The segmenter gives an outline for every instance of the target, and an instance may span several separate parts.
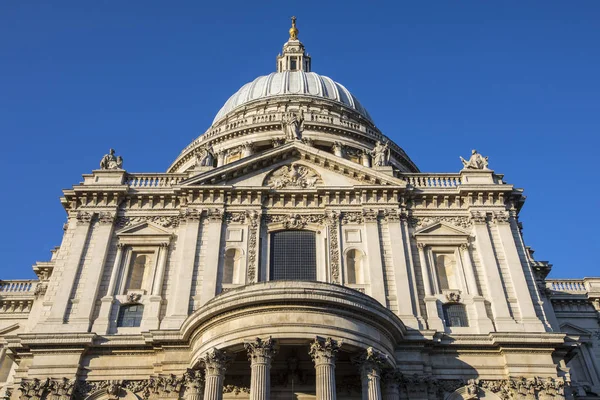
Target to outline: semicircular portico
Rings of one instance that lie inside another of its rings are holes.
[[[188,318],[182,327],[184,338],[190,342],[190,366],[196,365],[201,356],[213,348],[226,349],[232,352],[242,351],[245,342],[260,337],[271,337],[277,341],[279,345],[308,345],[315,337],[330,338],[343,342],[346,351],[365,349],[371,347],[387,355],[390,363],[394,363],[393,351],[406,332],[404,325],[398,317],[371,297],[349,288],[326,283],[293,281],[273,281],[254,284],[231,290],[216,297]]]

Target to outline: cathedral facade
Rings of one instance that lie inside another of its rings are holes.
[[[209,129],[183,149],[165,173],[130,173],[126,161],[111,150],[82,182],[65,191],[61,200],[67,215],[62,243],[52,251],[51,259],[33,265],[39,280],[0,281],[0,398],[7,400],[230,399],[536,399],[595,398],[600,392],[600,277],[577,280],[546,280],[552,265],[535,259],[523,239],[519,213],[524,203],[524,193],[488,167],[488,159],[474,150],[452,173],[422,173],[398,144],[378,130],[366,109],[343,85],[312,71],[311,59],[300,41],[294,18],[288,39],[276,61],[276,71],[242,86],[219,111]]]

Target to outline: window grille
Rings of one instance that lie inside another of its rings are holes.
[[[140,327],[143,314],[144,305],[134,304],[136,305],[125,305],[120,308],[117,323],[117,327]]]
[[[316,281],[316,242],[315,233],[310,231],[292,230],[276,232],[271,234],[270,273],[270,280],[293,280]]]
[[[469,327],[468,319],[466,311],[466,307],[462,304],[447,304],[443,306],[444,316],[446,326],[451,327]]]

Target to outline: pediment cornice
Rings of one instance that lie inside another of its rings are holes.
[[[230,182],[243,176],[252,174],[252,172],[282,165],[289,160],[289,162],[298,161],[308,165],[324,168],[356,181],[356,186],[397,186],[403,188],[407,186],[405,181],[388,175],[380,171],[357,164],[351,161],[317,149],[299,142],[291,142],[274,149],[247,157],[240,160],[194,176],[180,183],[180,187],[190,187],[202,185],[223,185],[228,186]]]

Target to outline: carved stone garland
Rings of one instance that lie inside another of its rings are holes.
[[[257,272],[257,262],[258,232],[260,220],[258,212],[249,212],[245,221],[249,221],[248,249],[247,268],[247,277],[248,283],[253,283],[257,281],[256,270]]]
[[[339,221],[340,217],[339,212],[334,211],[330,211],[327,215],[326,220],[329,236],[330,260],[332,283],[340,284],[340,260],[339,237]]]

